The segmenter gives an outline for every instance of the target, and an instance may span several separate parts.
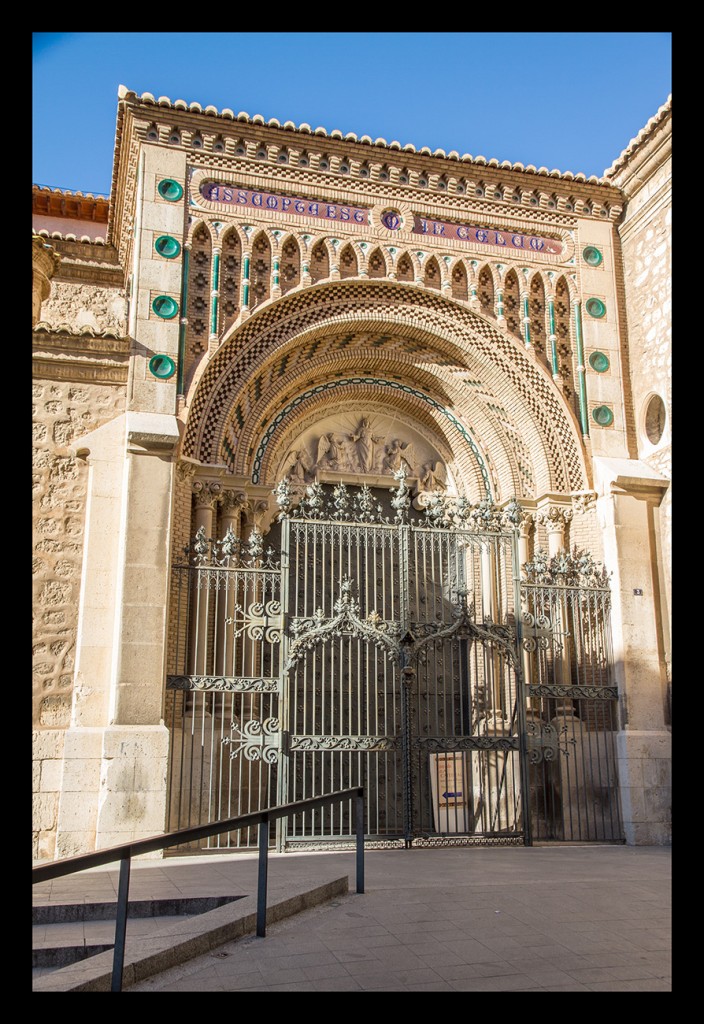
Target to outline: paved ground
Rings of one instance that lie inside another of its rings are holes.
[[[492,991],[671,991],[671,849],[658,847],[564,846],[540,847],[416,849],[366,852],[366,893],[355,894],[354,853],[271,855],[269,874],[270,887],[284,888],[288,880],[309,879],[312,885],[349,873],[350,893],[268,927],[266,938],[243,937],[131,986],[127,991]],[[254,855],[233,854],[134,862],[129,895],[134,899],[254,892],[257,864]],[[34,886],[34,901],[111,898],[117,891],[117,870],[102,869]]]

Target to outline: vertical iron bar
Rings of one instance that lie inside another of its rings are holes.
[[[111,991],[116,992],[122,991],[122,986],[128,910],[128,900],[131,858],[129,854],[122,857],[120,863],[120,869],[116,918]]]
[[[522,647],[522,623],[520,611],[520,567],[518,541],[518,530],[514,529],[511,541],[511,561],[514,591],[514,600],[516,631],[516,661],[514,669],[519,743],[519,763],[521,794],[521,803],[524,832],[524,844],[529,847],[533,845],[532,824],[530,818],[530,774],[528,760],[527,725],[526,720],[526,701],[524,695],[525,682],[523,678],[521,653]]]
[[[364,788],[360,787],[355,798],[356,853],[356,893],[363,894],[365,890],[364,867]]]
[[[256,931],[257,937],[264,937],[266,933],[267,878],[268,872],[268,843],[269,823],[268,814],[264,819],[259,823],[258,889]]]

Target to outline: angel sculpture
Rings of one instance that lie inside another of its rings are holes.
[[[421,471],[419,482],[419,490],[429,492],[445,490],[447,483],[447,478],[444,464],[441,461],[428,463]]]
[[[342,435],[331,432],[322,435],[318,443],[316,468],[329,468],[335,470],[342,470],[349,469],[347,450],[346,452],[347,439]]]
[[[413,472],[412,461],[414,458],[413,443],[409,442],[405,444],[401,443],[399,439],[395,439],[387,448],[384,460],[384,467],[392,474],[399,470],[404,462],[412,474]]]
[[[298,450],[292,450],[287,457],[287,464],[291,465],[286,478],[294,485],[303,485],[306,481],[306,475],[309,469],[305,459],[305,452]],[[294,460],[289,464],[290,458]]]

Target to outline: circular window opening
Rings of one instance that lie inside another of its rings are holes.
[[[655,445],[659,443],[662,438],[665,429],[666,415],[665,405],[662,399],[658,394],[651,397],[646,408],[645,423],[645,432],[647,437],[651,444]]]
[[[593,418],[597,424],[603,427],[610,426],[613,422],[614,417],[613,412],[608,406],[603,405],[594,409],[592,414]]]
[[[583,260],[591,266],[597,267],[601,264],[603,257],[601,251],[594,246],[587,246],[583,251]]]
[[[152,304],[152,308],[156,315],[164,319],[172,319],[178,312],[178,303],[171,297],[162,295],[155,298]]]
[[[589,363],[593,370],[599,373],[605,372],[610,367],[610,362],[606,354],[602,352],[593,352],[589,357]]]
[[[179,255],[181,248],[180,243],[174,238],[168,235],[164,235],[156,239],[155,244],[156,251],[162,256],[169,259],[175,258]]]
[[[175,365],[174,360],[167,356],[162,354],[157,354],[150,359],[149,366],[150,372],[159,379],[167,379],[173,375],[175,371]]]
[[[595,318],[603,318],[606,312],[606,306],[600,299],[592,297],[586,302],[586,309],[589,315]]]
[[[157,187],[159,194],[164,198],[170,201],[177,201],[183,196],[183,189],[181,185],[172,179],[164,179],[158,183]]]

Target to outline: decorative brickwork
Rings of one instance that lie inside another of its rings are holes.
[[[187,314],[188,322],[186,338],[186,358],[185,371],[187,375],[208,349],[208,325],[210,306],[212,250],[212,240],[207,227],[201,224],[194,230],[191,241],[191,252],[189,270]]]
[[[225,441],[234,453],[233,472],[244,474],[252,473],[252,459],[269,402],[279,409],[283,398],[303,388],[302,371],[311,380],[323,373],[354,369],[354,365],[383,367],[382,353],[392,374],[402,369],[406,378],[436,393],[440,380],[450,403],[460,410],[467,399],[467,381],[479,380],[488,398],[481,400],[484,422],[490,414],[498,423],[506,419],[489,407],[506,410],[518,402],[523,410],[515,422],[515,433],[521,433],[531,453],[528,475],[537,489],[565,492],[583,487],[586,479],[581,444],[548,376],[526,357],[523,346],[464,308],[431,292],[402,285],[340,282],[290,296],[285,315],[272,306],[246,322],[218,352],[205,371],[190,405],[184,453],[206,462],[226,461]],[[352,336],[340,345],[355,322],[378,323],[384,347],[371,350],[373,363]],[[494,441],[495,452],[486,462],[506,465],[504,487],[526,487],[525,475],[508,469],[513,442]],[[426,363],[435,367],[435,380],[417,369],[421,348],[427,349]],[[200,423],[200,408],[208,408],[207,420]],[[282,375],[279,361],[286,355],[289,360]],[[337,352],[335,368],[330,361],[331,352]],[[218,380],[216,391],[209,382]]]
[[[296,241],[293,237],[289,237],[284,243],[281,250],[280,285],[282,294],[285,294],[300,285],[301,279],[301,264],[299,247]]]
[[[535,273],[530,280],[529,303],[530,329],[531,342],[536,352],[546,364],[550,365],[546,344],[546,309],[544,284],[540,274]]]
[[[271,266],[271,246],[269,240],[264,232],[260,232],[255,239],[252,246],[252,258],[250,272],[250,308],[253,309],[265,302],[270,296]]]
[[[233,324],[239,312],[242,266],[242,248],[240,238],[237,230],[233,228],[225,233],[222,240],[221,273],[220,289],[221,301],[221,331],[224,335]]]

